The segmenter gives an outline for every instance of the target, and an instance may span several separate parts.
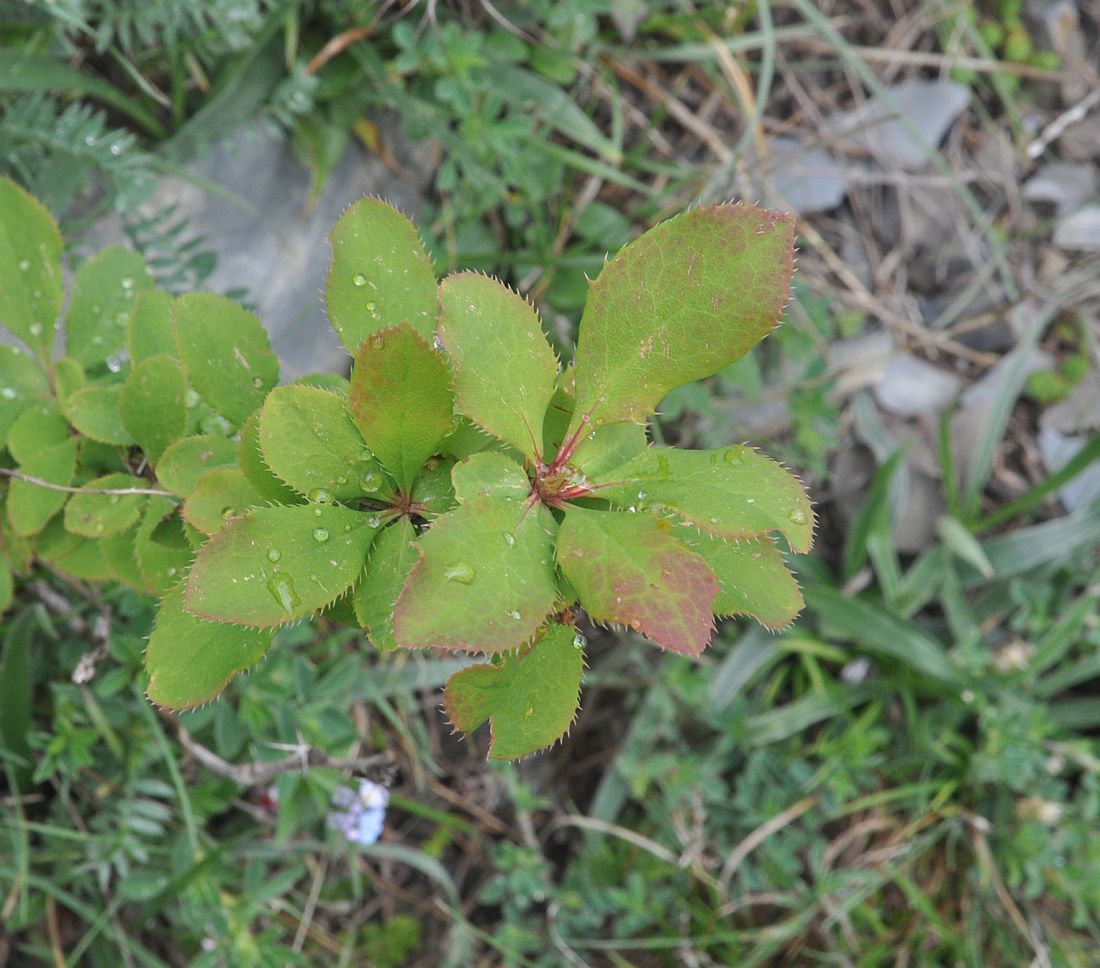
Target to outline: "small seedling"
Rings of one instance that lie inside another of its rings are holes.
[[[545,336],[535,308],[497,280],[469,272],[438,278],[411,222],[374,198],[356,203],[334,226],[327,303],[332,324],[354,359],[350,380],[326,374],[278,386],[278,363],[258,319],[229,300],[201,292],[174,299],[159,291],[134,252],[110,248],[79,268],[65,322],[65,357],[53,358],[62,300],[60,234],[46,210],[10,182],[0,183],[0,319],[31,351],[8,347],[0,355],[0,434],[7,450],[4,538],[9,568],[24,573],[38,561],[78,579],[122,582],[162,600],[146,656],[151,700],[181,709],[212,700],[232,676],[262,659],[278,627],[316,614],[364,628],[375,647],[453,649],[491,657],[452,676],[444,700],[451,722],[465,732],[492,721],[492,757],[515,758],[548,746],[564,735],[577,713],[586,642],[574,625],[581,609],[595,622],[627,627],[666,649],[698,656],[712,636],[715,617],[747,614],[771,629],[791,623],[803,602],[774,537],[803,553],[812,545],[813,513],[802,487],[782,466],[743,444],[700,452],[653,446],[645,425],[669,390],[719,372],[776,327],[789,289],[794,225],[788,217],[737,204],[695,209],[654,227],[610,260],[590,287],[573,362],[563,367]]]

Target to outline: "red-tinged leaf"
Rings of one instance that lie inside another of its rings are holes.
[[[696,656],[707,646],[713,630],[712,606],[719,587],[715,575],[705,560],[671,536],[668,524],[649,515],[599,511],[570,506],[558,531],[557,558],[563,573],[577,593],[582,606],[595,621],[627,624],[667,649]]]
[[[475,665],[455,674],[449,679],[445,689],[444,705],[447,716],[456,729],[469,733],[490,719],[492,735],[488,757],[495,759],[515,759],[548,747],[565,734],[574,720],[578,708],[580,683],[584,665],[583,642],[569,626],[550,624],[526,652],[505,655],[499,664]]]

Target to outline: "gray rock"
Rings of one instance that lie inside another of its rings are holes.
[[[1050,472],[1056,472],[1066,465],[1087,442],[1087,436],[1068,436],[1052,428],[1042,428],[1038,436],[1038,445],[1044,463]],[[1100,498],[1100,464],[1093,463],[1059,490],[1059,497],[1069,512]]]
[[[1024,184],[1021,194],[1025,200],[1053,205],[1057,214],[1063,215],[1075,209],[1095,194],[1100,183],[1100,176],[1093,165],[1077,163],[1056,162],[1044,166]]]
[[[970,92],[966,86],[952,81],[907,80],[886,89],[891,100],[873,99],[855,109],[834,114],[826,118],[826,127],[839,141],[862,148],[884,166],[918,170],[932,157],[928,149],[935,149],[953,122],[969,103]],[[914,138],[909,126],[920,134],[920,139]]]
[[[1100,251],[1100,205],[1089,205],[1066,216],[1056,224],[1053,235],[1054,244],[1065,249],[1085,251]]]
[[[768,158],[760,174],[762,200],[770,207],[787,209],[801,215],[830,210],[842,204],[847,192],[847,180],[844,168],[826,151],[790,137],[776,137],[768,141]]]
[[[901,417],[933,416],[942,413],[960,391],[961,381],[953,374],[918,358],[900,353],[890,360],[882,376],[872,389],[875,399],[884,410]]]

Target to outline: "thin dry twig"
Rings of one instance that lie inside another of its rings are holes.
[[[177,496],[170,492],[151,488],[95,488],[77,487],[57,484],[13,469],[0,468],[0,475],[24,481],[51,490],[73,494],[90,494],[118,496],[135,495],[162,496],[171,498]]]
[[[728,896],[730,883],[735,872],[747,856],[770,836],[789,824],[813,807],[818,801],[817,796],[811,796],[802,799],[778,814],[770,818],[747,835],[730,854],[723,866],[718,879],[719,888],[723,896]]]

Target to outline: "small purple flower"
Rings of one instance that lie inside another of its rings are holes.
[[[358,790],[345,786],[340,787],[333,793],[332,804],[339,809],[329,813],[327,821],[331,828],[339,831],[349,842],[367,846],[376,843],[382,834],[389,793],[386,788],[369,780],[360,780]]]

